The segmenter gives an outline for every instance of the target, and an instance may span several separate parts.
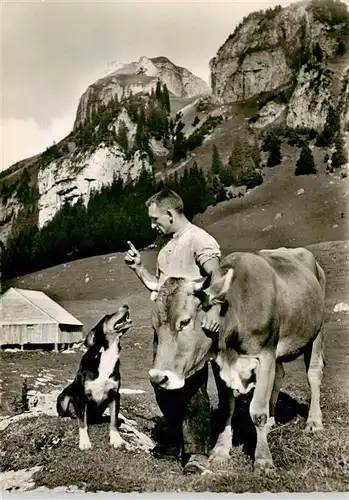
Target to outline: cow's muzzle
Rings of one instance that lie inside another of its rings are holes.
[[[166,370],[152,369],[149,371],[149,375],[151,383],[155,388],[160,388],[164,389],[171,390],[179,389],[183,387],[185,382],[184,377],[182,380],[176,373]]]

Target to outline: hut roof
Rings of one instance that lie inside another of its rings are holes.
[[[0,324],[25,324],[54,323],[77,326],[83,326],[82,323],[44,293],[45,292],[15,288],[11,288],[0,297]]]

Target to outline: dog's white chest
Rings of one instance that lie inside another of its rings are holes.
[[[99,403],[106,399],[108,392],[112,389],[119,390],[120,381],[110,378],[114,370],[117,361],[119,357],[119,350],[117,345],[112,345],[107,350],[101,349],[102,353],[100,358],[99,373],[98,377],[94,380],[90,380],[86,381],[85,386],[86,393],[90,395],[93,400],[97,403]]]

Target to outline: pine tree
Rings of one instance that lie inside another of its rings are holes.
[[[214,175],[219,174],[221,169],[222,169],[222,164],[217,147],[214,143],[212,150],[212,155],[211,170]]]
[[[216,203],[218,203],[227,200],[227,197],[225,189],[223,185],[224,184],[221,184],[219,189],[216,195]]]
[[[340,117],[339,113],[337,109],[330,105],[329,108],[324,129],[322,134],[317,142],[317,145],[326,147],[333,143],[334,140],[340,131]]]
[[[337,49],[337,55],[341,56],[345,55],[347,51],[345,43],[344,44],[343,40],[339,40],[338,46]]]
[[[317,171],[312,153],[308,145],[304,143],[301,149],[300,156],[297,162],[295,171],[295,175],[303,175],[316,174]]]
[[[263,142],[262,149],[262,150],[266,152],[271,151],[274,147],[275,149],[277,145],[280,141],[275,131],[272,131],[268,133]]]
[[[345,147],[343,139],[340,136],[336,139],[335,144],[335,150],[332,155],[332,167],[338,167],[348,162],[348,155],[346,154]]]
[[[170,102],[169,93],[166,84],[164,84],[163,87],[163,103],[164,109],[168,112],[166,113],[170,113],[171,109],[170,106]]]
[[[268,159],[267,164],[268,167],[273,167],[280,164],[281,163],[281,159],[280,142],[278,139],[277,141],[273,141],[272,146],[270,150]]]
[[[121,120],[119,126],[118,131],[116,137],[117,143],[121,146],[125,153],[129,152],[128,151],[129,146],[128,141],[128,130],[124,121]]]
[[[155,95],[157,100],[158,100],[160,103],[162,99],[162,95],[161,84],[160,80],[157,80]]]
[[[317,42],[314,47],[313,50],[313,54],[317,61],[320,62],[323,60],[323,52],[318,42]]]

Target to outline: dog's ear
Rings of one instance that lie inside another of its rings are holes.
[[[84,346],[88,348],[93,346],[95,343],[95,334],[96,332],[94,327],[87,335],[84,342]]]
[[[85,347],[91,347],[95,345],[101,341],[101,337],[104,336],[103,327],[104,322],[106,321],[109,316],[107,315],[106,315],[90,330],[85,339],[84,343]]]

